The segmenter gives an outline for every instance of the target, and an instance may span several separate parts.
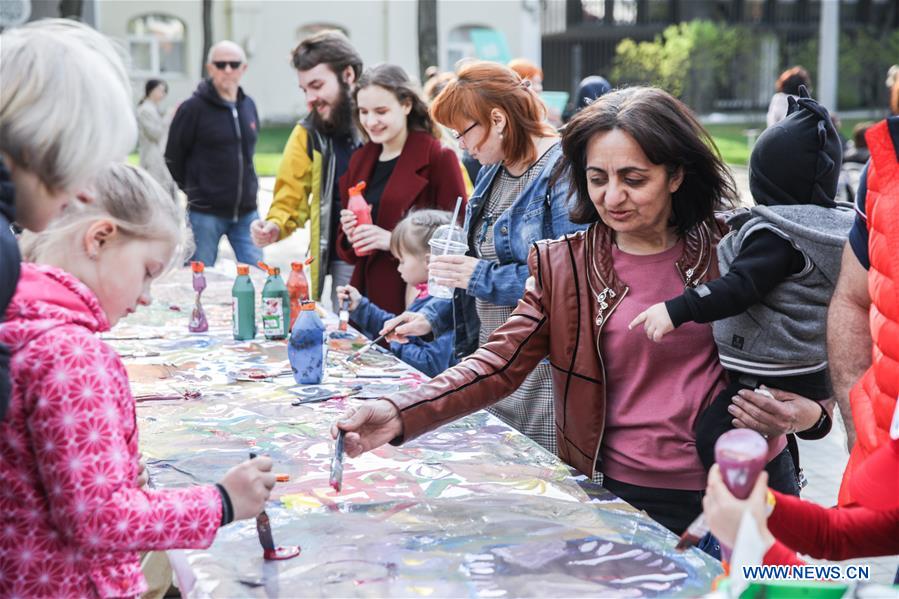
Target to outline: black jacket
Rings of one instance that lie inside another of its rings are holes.
[[[5,313],[14,293],[20,273],[20,263],[21,259],[16,238],[11,229],[11,224],[15,218],[15,196],[14,189],[10,174],[0,157],[0,322],[4,319]],[[11,394],[11,385],[9,367],[10,354],[8,348],[0,343],[0,421],[5,417]]]
[[[188,196],[190,210],[234,219],[255,209],[258,184],[253,162],[253,156],[258,134],[258,115],[254,101],[239,88],[236,106],[237,123],[232,109],[218,94],[210,81],[205,80],[200,83],[192,96],[181,104],[176,113],[170,128],[165,154],[167,165],[176,183]]]

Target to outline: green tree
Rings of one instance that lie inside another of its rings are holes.
[[[738,57],[742,57],[742,67],[744,71],[750,66],[745,58],[755,54],[752,50],[753,40],[742,29],[709,21],[697,20],[669,26],[651,41],[637,42],[627,38],[617,45],[612,75],[617,82],[633,84],[648,84],[660,87],[680,98],[697,110],[707,110],[713,107],[713,102],[721,88],[731,86],[736,78],[732,74]]]

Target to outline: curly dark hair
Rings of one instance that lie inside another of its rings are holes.
[[[594,137],[616,129],[623,131],[633,138],[653,164],[664,165],[670,178],[682,168],[684,181],[672,195],[672,220],[678,234],[682,235],[701,222],[713,220],[715,211],[734,205],[738,197],[735,182],[708,133],[684,104],[663,90],[649,87],[634,87],[611,92],[602,96],[574,116],[565,128],[562,137],[563,158],[558,165],[554,178],[568,177],[570,193],[575,196],[570,215],[573,223],[595,223],[599,218],[588,192],[586,169],[587,147]]]

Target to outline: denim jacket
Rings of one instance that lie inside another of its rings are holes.
[[[474,246],[485,238],[488,226],[492,226],[497,260],[480,260],[476,266],[466,290],[457,289],[452,300],[436,300],[421,310],[432,326],[434,334],[438,335],[447,330],[455,330],[455,357],[461,359],[477,348],[480,325],[475,310],[474,297],[498,305],[515,306],[524,293],[525,283],[528,277],[527,257],[531,247],[536,241],[555,238],[584,229],[589,225],[574,225],[569,218],[568,180],[563,178],[550,187],[551,176],[562,155],[561,145],[556,145],[550,152],[547,161],[539,175],[494,223],[485,222],[477,231],[471,231],[472,223],[478,219],[488,197],[495,178],[501,168],[500,164],[482,168],[476,181],[474,191],[466,206],[464,228],[469,244],[469,255],[475,255]]]
[[[457,363],[452,353],[453,341],[453,334],[450,330],[429,341],[416,337],[410,337],[408,343],[402,344],[395,342],[390,343],[390,351],[402,360],[430,377],[436,376]],[[386,321],[397,316],[372,303],[368,298],[363,297],[351,316],[354,323],[365,335],[372,339],[376,337]],[[450,303],[446,300],[439,300],[435,298],[416,298],[406,310],[410,312],[417,312],[434,302]]]

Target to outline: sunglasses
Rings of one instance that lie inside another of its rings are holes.
[[[475,122],[461,132],[452,132],[452,137],[457,141],[461,140],[464,136],[480,123]]]
[[[242,65],[242,61],[213,61],[212,64],[219,70],[225,70],[229,65],[232,70],[237,70]]]

